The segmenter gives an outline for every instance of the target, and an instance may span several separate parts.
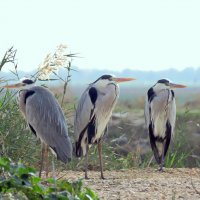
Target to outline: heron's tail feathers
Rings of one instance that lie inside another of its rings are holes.
[[[76,154],[77,157],[81,157],[83,153],[82,150],[80,142],[76,142],[76,146],[75,150]]]
[[[51,147],[57,156],[57,159],[62,161],[62,162],[66,164],[67,162],[71,161],[72,156],[72,152],[73,150],[71,141],[69,137],[66,137],[64,140],[60,141],[58,145],[55,147]]]
[[[77,157],[85,156],[87,152],[87,147],[88,149],[87,144],[80,144],[82,143],[78,141],[77,143],[76,141],[76,148],[75,152]]]

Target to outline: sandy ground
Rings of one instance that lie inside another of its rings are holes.
[[[89,171],[88,175],[90,179],[88,180],[84,180],[84,185],[89,187],[98,193],[100,199],[113,200],[152,200],[175,200],[179,199],[190,200],[200,200],[200,168],[188,169],[165,169],[165,172],[161,173],[154,169],[151,168],[147,169],[140,169],[142,170],[135,169],[131,170],[111,171],[104,171],[105,180],[100,180],[100,173],[95,171]],[[83,172],[67,171],[63,178],[74,180],[85,177]]]

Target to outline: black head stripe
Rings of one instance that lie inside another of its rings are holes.
[[[169,85],[167,84],[169,84],[169,80],[165,79],[160,79],[160,81],[159,79],[157,83],[161,83]]]
[[[22,82],[22,83],[29,84],[33,84],[34,82],[32,80],[28,79],[24,79]]]
[[[113,77],[111,75],[104,75],[99,78],[100,79],[107,79],[109,80]]]
[[[94,83],[95,83],[100,80],[111,80],[113,76],[111,75],[102,75],[101,77],[97,79]]]

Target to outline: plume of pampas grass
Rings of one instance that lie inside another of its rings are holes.
[[[57,74],[60,68],[63,67],[67,68],[71,65],[70,64],[72,61],[73,54],[71,54],[67,53],[68,48],[67,45],[61,44],[57,47],[57,48],[54,54],[48,53],[50,54],[47,54],[43,62],[42,63],[38,68],[38,79],[41,80],[47,80],[49,79],[51,74],[53,73]]]

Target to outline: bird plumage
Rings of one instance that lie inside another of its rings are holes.
[[[66,122],[62,111],[59,104],[51,92],[47,89],[43,87],[39,86],[35,86],[28,89],[20,90],[18,99],[20,108],[24,115],[32,131],[39,137],[41,141],[49,146],[55,153],[60,160],[65,163],[72,157],[72,146],[71,141],[68,135],[68,131]]]
[[[147,128],[149,133],[150,143],[156,160],[158,164],[161,164],[162,160],[162,156],[166,157],[165,156],[167,152],[170,143],[171,137],[174,133],[175,120],[176,116],[176,107],[174,93],[170,88],[159,88],[155,86],[148,90],[146,98],[145,112],[145,116]],[[164,155],[161,154],[163,154],[163,150],[159,150],[158,143],[164,143]]]
[[[70,139],[68,135],[68,131],[67,124],[65,120],[64,115],[58,102],[52,93],[46,88],[39,86],[34,86],[35,82],[30,79],[24,78],[26,79],[21,79],[20,83],[3,86],[1,87],[11,89],[13,88],[22,89],[18,91],[17,100],[19,104],[20,109],[24,116],[32,132],[41,140],[42,146],[42,151],[41,162],[39,174],[40,178],[43,167],[44,160],[46,164],[46,178],[48,175],[48,148],[50,148],[55,155],[56,155],[58,159],[65,163],[71,160],[72,154],[72,144]]]
[[[108,83],[107,87],[99,87],[95,84],[91,84],[84,92],[81,97],[77,108],[76,113],[74,124],[74,129],[76,145],[77,146],[76,151],[77,156],[86,155],[86,150],[87,144],[92,144],[99,141],[104,134],[106,128],[109,120],[112,114],[112,112],[119,96],[119,88],[116,84],[112,83]]]
[[[116,104],[117,100],[119,96],[119,88],[116,82],[121,82],[135,80],[131,78],[116,78],[110,75],[103,75],[94,82],[90,84],[88,88],[84,91],[79,101],[78,106],[76,112],[74,123],[74,130],[76,145],[76,156],[82,156],[82,155],[86,156],[85,177],[87,179],[88,151],[90,145],[95,143],[98,145],[99,159],[100,160],[101,176],[102,180],[104,178],[103,174],[102,159],[101,151],[102,151],[101,141],[103,136],[107,130],[107,125],[112,114],[112,112]]]
[[[145,105],[145,117],[146,125],[149,135],[151,147],[154,153],[155,158],[158,164],[160,164],[160,170],[162,170],[162,167],[164,163],[164,159],[168,150],[171,139],[174,135],[175,122],[176,118],[176,107],[174,91],[170,88],[174,87],[178,87],[181,88],[186,86],[170,83],[170,81],[165,79],[160,79],[154,86],[149,89],[146,96]],[[158,146],[160,142],[162,145],[162,149],[160,150]]]

